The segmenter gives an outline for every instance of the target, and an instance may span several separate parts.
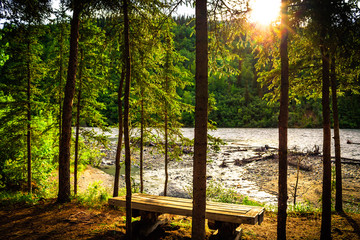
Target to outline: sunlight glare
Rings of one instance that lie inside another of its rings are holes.
[[[252,0],[250,4],[251,9],[252,9],[250,17],[250,21],[258,23],[262,25],[268,25],[275,21],[278,17],[280,13],[281,1],[282,0]]]

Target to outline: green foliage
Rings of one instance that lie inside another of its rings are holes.
[[[222,149],[219,148],[223,145],[227,145],[226,144],[221,138],[212,136],[213,135],[208,134],[207,136],[208,140],[208,144],[211,150],[216,151],[214,152],[218,152]]]
[[[0,67],[4,65],[4,63],[8,60],[9,56],[10,55],[6,55],[4,49],[5,51],[6,46],[7,48],[9,44],[8,42],[6,43],[4,43],[0,45]],[[0,41],[2,40],[2,36],[0,32]]]
[[[308,201],[304,201],[306,202],[299,202],[294,205],[292,204],[288,206],[288,210],[287,211],[290,216],[293,215],[297,216],[300,215],[316,215],[321,213],[321,209],[320,209],[316,207],[311,203]]]
[[[359,129],[360,127],[360,95],[356,95],[349,93],[348,93],[343,96],[340,97],[338,101],[339,109],[339,114],[340,126],[343,128],[352,128]]]
[[[226,188],[220,183],[214,181],[210,181],[207,185],[206,194],[208,200],[229,203],[235,203],[239,202],[240,197],[239,196],[233,189]]]
[[[105,203],[106,203],[110,195],[105,188],[101,186],[101,181],[97,181],[88,186],[87,190],[83,193],[82,193],[77,196],[77,200],[83,205],[87,207],[100,208]]]
[[[108,57],[105,53],[105,48],[104,44],[105,40],[105,31],[96,25],[95,19],[85,19],[81,21],[79,33],[80,34],[79,45],[79,62],[78,79],[81,71],[82,77],[78,80],[77,93],[78,95],[81,90],[80,109],[75,108],[74,110],[80,112],[81,125],[102,127],[106,126],[105,119],[100,110],[105,109],[104,103],[98,101],[99,95],[107,89],[106,79],[108,75],[108,69],[109,61]],[[78,97],[76,100],[73,106],[77,106]]]
[[[171,227],[176,228],[181,227],[179,228],[190,229],[192,225],[192,224],[191,220],[187,218],[182,218],[182,219],[175,221],[171,221],[170,224]]]
[[[86,165],[89,164],[95,167],[99,167],[101,163],[103,157],[105,157],[105,153],[101,150],[108,149],[110,140],[102,133],[98,133],[93,130],[95,129],[89,128],[81,128],[80,131],[79,145],[79,149],[81,149],[79,156],[79,165],[80,171],[85,168]]]
[[[15,116],[7,117],[13,111],[10,107],[0,110],[0,118],[4,120],[0,125],[0,135],[5,138],[0,143],[0,148],[2,152],[0,159],[0,188],[15,189],[20,189],[24,186],[26,177],[25,164],[26,159],[25,136],[24,138],[25,130],[21,126],[22,118]],[[37,191],[47,191],[50,186],[48,180],[57,165],[56,156],[57,158],[57,149],[55,148],[57,139],[56,134],[57,134],[56,130],[52,127],[54,124],[54,119],[51,114],[46,114],[45,112],[39,111],[37,116],[32,119],[33,131],[32,130],[33,139],[32,137],[33,177],[33,183]],[[14,100],[9,96],[2,96],[0,99],[2,104]]]
[[[42,198],[35,194],[31,194],[19,191],[18,192],[0,191],[0,206],[4,206],[8,207],[14,205],[22,204],[31,205],[38,203],[38,201],[42,199]]]
[[[249,199],[249,197],[247,196],[241,196],[240,200],[240,204],[254,206],[263,206],[265,205],[261,203],[254,200]]]
[[[209,183],[208,181],[206,192],[207,200],[220,202],[229,203],[233,203],[246,205],[257,206],[264,206],[264,204],[262,204],[256,201],[249,199],[249,197],[240,195],[233,189],[224,187],[224,185],[218,182],[214,181],[210,181]]]

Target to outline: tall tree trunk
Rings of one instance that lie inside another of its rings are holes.
[[[78,149],[79,143],[79,138],[80,118],[81,99],[82,85],[82,81],[83,61],[83,49],[81,49],[80,52],[81,56],[80,58],[81,60],[79,68],[79,85],[77,103],[76,122],[76,129],[75,146],[75,150],[74,169],[74,195],[77,195],[78,171],[77,172],[78,166],[78,159],[79,153]]]
[[[63,106],[62,127],[62,135],[60,145],[59,170],[59,183],[58,202],[62,203],[70,201],[70,153],[71,128],[72,112],[73,101],[75,90],[76,75],[78,59],[78,49],[79,27],[79,17],[81,10],[80,1],[75,1],[74,6],[73,17],[71,21],[70,46],[70,53],[68,66],[67,79],[65,87],[65,93]]]
[[[207,0],[197,0],[196,3],[196,77],[196,95],[195,118],[195,132],[194,155],[193,178],[193,197],[192,230],[192,240],[205,240],[205,222],[206,200],[206,181],[207,137],[208,109],[208,35],[207,28]]]
[[[164,192],[164,196],[167,196],[168,180],[169,176],[168,171],[168,103],[166,98],[165,96],[164,103],[165,103],[164,110],[164,122],[165,150],[164,163],[165,169],[165,175]],[[169,59],[170,57],[169,49],[168,48],[166,53],[165,72],[165,94],[168,95],[169,93],[169,76],[168,78],[170,61]],[[167,37],[166,42],[168,47],[170,48],[170,41],[169,37]]]
[[[129,28],[128,5],[128,0],[123,0],[124,25],[124,46],[125,50],[124,54],[126,66],[125,88],[124,103],[125,103],[124,110],[124,129],[125,151],[125,170],[126,192],[126,235],[128,239],[132,239],[132,228],[131,221],[132,217],[131,200],[132,195],[131,182],[131,161],[129,129],[129,102],[130,94],[131,72],[130,44],[129,33]]]
[[[278,214],[277,218],[278,222],[277,227],[277,239],[286,239],[286,226],[287,212],[286,214],[288,197],[287,180],[288,163],[287,156],[287,139],[288,117],[289,95],[289,73],[288,50],[288,22],[289,24],[287,13],[288,15],[288,0],[282,0],[281,23],[281,42],[280,46],[281,68],[281,82],[280,103],[279,128],[279,169],[278,190],[279,194],[278,199]]]
[[[143,143],[144,137],[144,90],[142,86],[141,89],[141,114],[140,139],[140,192],[143,193],[144,186],[143,181],[143,149],[144,141]]]
[[[63,71],[63,46],[64,30],[63,23],[61,23],[60,26],[60,45],[59,68],[59,114],[58,118],[59,124],[59,159],[60,157],[60,145],[62,134],[62,120],[61,122],[62,114],[62,94],[63,88],[62,90]]]
[[[125,65],[124,63],[123,68],[121,73],[121,77],[118,90],[118,97],[117,95],[118,102],[118,119],[119,123],[118,130],[118,141],[116,154],[115,161],[115,172],[114,189],[113,196],[117,198],[119,190],[119,186],[120,170],[121,170],[120,163],[120,159],[122,148],[123,125],[123,121],[122,102],[121,98],[122,96],[124,79],[125,77]]]
[[[329,74],[329,56],[328,51],[325,47],[323,43],[321,47],[322,63],[322,78],[323,82],[322,87],[322,96],[323,118],[323,181],[322,204],[322,215],[321,230],[321,234],[320,238],[323,240],[331,239],[331,140],[330,117],[329,94],[330,83]]]
[[[31,75],[30,56],[31,52],[30,45],[30,41],[28,38],[27,48],[28,52],[27,67],[27,81],[28,79],[27,86],[27,175],[28,179],[27,180],[27,184],[28,192],[32,194],[32,183],[31,185],[32,177],[32,165],[31,160],[32,162],[31,155],[31,105]]]
[[[337,86],[335,64],[335,56],[332,55],[331,62],[331,73],[330,78],[331,78],[332,100],[332,105],[334,124],[334,133],[335,151],[335,155],[336,177],[336,197],[335,208],[337,212],[343,212],[342,195],[342,182],[341,159],[341,149],[340,144],[339,121],[338,107],[337,98]]]
[[[164,192],[164,196],[167,196],[168,178],[169,178],[168,169],[168,109],[167,111],[168,105],[166,101],[165,102],[165,116],[164,123],[165,147],[165,177]],[[166,77],[166,86],[167,84],[168,79]],[[166,93],[167,91],[167,85],[166,87]]]

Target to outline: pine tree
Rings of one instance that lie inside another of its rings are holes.
[[[207,109],[208,103],[208,50],[207,17],[207,0],[201,1],[197,0],[196,3],[196,81],[196,96],[195,119],[195,132],[194,155],[193,178],[193,194],[192,233],[192,239],[197,240],[201,240],[205,239],[205,221],[206,199],[206,169],[207,135],[208,113]]]
[[[287,129],[288,125],[289,85],[289,70],[288,51],[287,47],[288,43],[288,31],[289,23],[287,14],[288,2],[287,0],[282,0],[281,23],[281,41],[280,46],[281,68],[281,83],[280,104],[279,127],[279,174],[278,185],[279,189],[278,206],[278,216],[277,235],[277,239],[286,239],[286,230],[287,208],[287,202],[288,198],[287,191],[287,169],[288,165],[287,154]]]

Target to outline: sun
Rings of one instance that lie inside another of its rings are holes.
[[[250,13],[250,21],[266,26],[274,22],[278,19],[280,13],[281,1],[282,0],[252,0],[250,3],[250,7],[252,10]]]

